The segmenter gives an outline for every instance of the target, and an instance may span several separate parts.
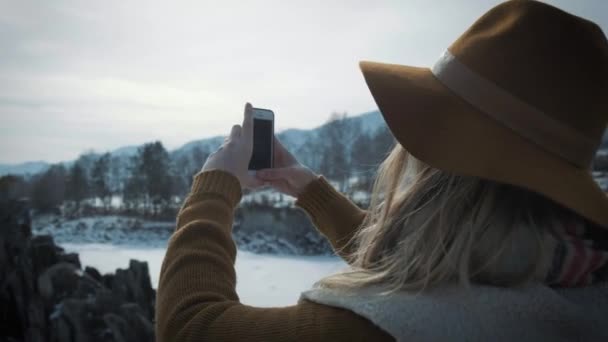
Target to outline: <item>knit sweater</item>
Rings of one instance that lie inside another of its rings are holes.
[[[366,319],[348,310],[318,304],[304,300],[293,306],[274,308],[258,308],[242,304],[235,289],[237,280],[234,266],[237,250],[231,236],[234,211],[241,198],[241,188],[237,178],[226,172],[214,170],[201,173],[195,177],[193,187],[177,218],[177,229],[170,239],[161,270],[156,303],[156,332],[158,341],[363,341],[393,341],[392,337]],[[328,238],[335,250],[346,252],[343,247],[357,229],[365,214],[321,177],[307,186],[295,203],[306,211],[319,231]]]

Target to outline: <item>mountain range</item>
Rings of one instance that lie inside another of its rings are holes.
[[[277,133],[277,137],[289,150],[294,152],[298,158],[303,157],[298,155],[298,153],[303,153],[301,148],[309,142],[324,138],[318,135],[328,123],[322,125],[312,129],[288,129]],[[176,161],[191,156],[195,149],[210,152],[218,148],[224,139],[223,135],[191,141],[186,143],[180,147],[169,151],[172,160]],[[385,126],[384,121],[379,111],[372,111],[358,115],[347,117],[344,120],[357,126],[361,133],[371,136],[380,128]],[[17,164],[0,164],[0,176],[8,174],[30,176],[44,171],[50,167],[51,163],[44,161],[30,161]],[[136,154],[140,146],[131,145],[118,148],[110,152],[112,158],[119,159],[124,161]],[[608,129],[602,139],[600,150],[604,153],[608,153]],[[67,167],[71,166],[75,160],[61,162]],[[93,157],[101,155],[101,153],[93,153]],[[303,160],[306,160],[305,155]],[[198,161],[202,163],[205,161]]]
[[[315,139],[326,124],[312,129],[289,129],[276,133],[279,140],[291,151],[299,151],[304,144],[311,139]],[[190,155],[194,149],[199,148],[204,151],[212,151],[218,148],[224,139],[223,135],[191,141],[186,143],[180,147],[169,151],[172,160],[178,160],[180,157]],[[17,164],[0,164],[0,176],[8,174],[30,176],[47,170],[52,164],[45,161],[31,161]],[[344,119],[359,126],[363,132],[369,135],[374,134],[377,130],[385,125],[382,117],[379,111],[372,111],[348,118]],[[124,146],[109,152],[113,158],[127,159],[136,154],[140,146]],[[71,166],[75,160],[61,162],[67,167]],[[101,155],[101,153],[94,153],[94,155]]]

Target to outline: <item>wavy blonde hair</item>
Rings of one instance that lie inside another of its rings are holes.
[[[390,291],[407,290],[420,291],[428,287],[451,282],[459,282],[467,287],[471,282],[504,286],[513,286],[544,277],[551,256],[546,242],[547,233],[554,230],[554,225],[573,219],[575,215],[537,194],[520,188],[474,177],[457,175],[428,166],[397,145],[381,165],[376,178],[369,211],[360,229],[345,249],[350,266],[349,270],[322,279],[319,284],[326,287],[359,288],[371,285],[382,285]]]

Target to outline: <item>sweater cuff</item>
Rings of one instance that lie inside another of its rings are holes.
[[[343,195],[334,188],[323,176],[319,176],[318,178],[306,186],[298,198],[295,204],[303,209],[313,217],[317,217],[329,210],[330,204],[337,200],[343,199]]]
[[[216,194],[224,198],[231,206],[233,209],[238,204],[242,196],[241,185],[237,177],[232,174],[222,170],[210,170],[201,172],[195,175],[191,191],[191,195],[195,195],[205,193],[209,193]]]

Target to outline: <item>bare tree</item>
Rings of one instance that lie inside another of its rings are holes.
[[[69,171],[66,184],[66,199],[73,201],[75,205],[77,212],[80,208],[81,202],[88,197],[90,192],[89,185],[89,181],[85,170],[79,162],[75,162]]]
[[[0,177],[0,202],[18,199],[26,197],[29,191],[30,184],[23,176],[9,175],[4,176]]]
[[[98,158],[93,164],[91,172],[91,176],[92,194],[101,200],[106,210],[109,209],[111,198],[110,183],[109,185],[110,167],[111,156],[108,152]]]
[[[351,174],[351,147],[357,138],[361,133],[361,128],[357,121],[348,118],[346,113],[339,114],[334,112],[330,117],[329,121],[322,127],[319,133],[319,140],[323,145],[322,159],[320,165],[320,171],[328,177],[339,182],[342,190],[345,190],[346,181]]]
[[[58,210],[60,205],[63,203],[65,197],[66,171],[63,165],[57,164],[52,166],[45,172],[37,177],[34,181],[31,196],[34,208],[40,211],[47,211]]]

